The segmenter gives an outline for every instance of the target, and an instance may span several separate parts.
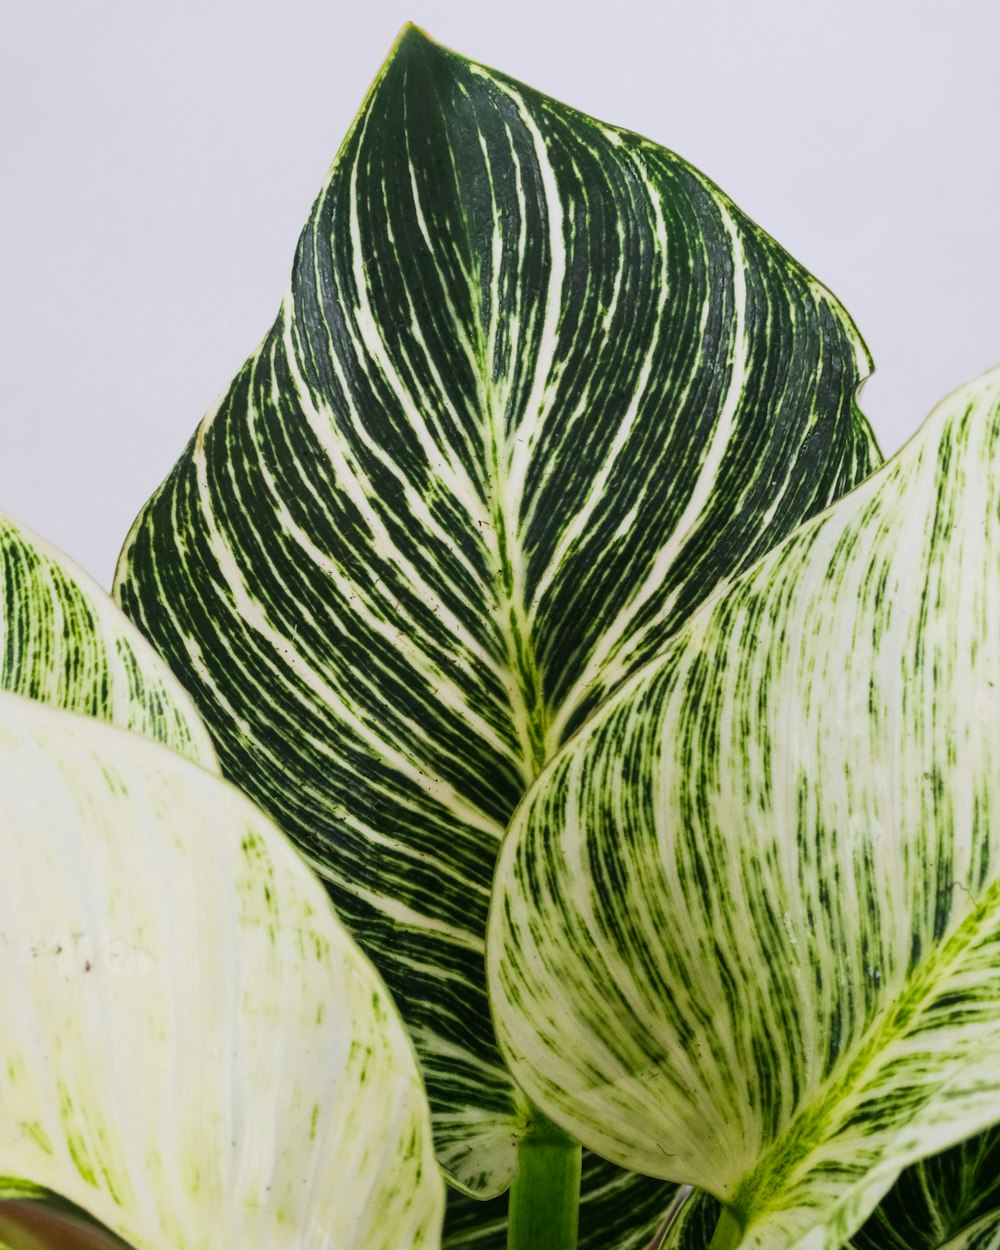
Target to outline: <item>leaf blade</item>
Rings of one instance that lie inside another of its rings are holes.
[[[999,801],[993,778],[1000,661],[991,625],[1000,610],[995,462],[1000,429],[1000,370],[951,395],[890,465],[794,535],[695,615],[672,645],[572,742],[520,810],[498,871],[491,935],[491,988],[502,1041],[526,1090],[556,1122],[620,1165],[695,1183],[728,1203],[747,1247],[835,1247],[854,1232],[905,1165],[989,1125],[1000,1111],[995,1069],[1000,993],[991,952],[1000,935],[998,867],[984,832]]]
[[[94,580],[64,554],[5,514],[0,516],[0,689],[70,711],[97,717],[160,742],[214,772],[219,768],[211,740],[186,691],[153,649]]]
[[[0,697],[0,748],[5,864],[20,885],[0,924],[0,978],[5,1006],[0,1055],[5,1077],[0,1172],[41,1185],[83,1208],[139,1250],[193,1250],[218,1244],[385,1247],[438,1245],[443,1193],[433,1156],[428,1109],[410,1043],[377,976],[338,923],[321,888],[280,833],[234,789],[193,764],[136,735],[4,693]]]
[[[921,1161],[904,1170],[891,1191],[851,1241],[852,1250],[984,1250],[1000,1235],[1000,1170],[997,1165],[1000,1152],[1000,1130],[994,1128],[935,1156]]]
[[[133,529],[115,580],[119,601],[186,682],[211,727],[224,767],[303,847],[388,981],[417,1041],[431,1093],[440,1158],[455,1184],[485,1197],[507,1188],[530,1112],[496,1050],[484,987],[483,942],[493,865],[503,828],[526,786],[562,740],[716,585],[869,470],[878,456],[853,394],[869,363],[858,334],[838,303],[691,166],[647,141],[589,118],[407,31],[385,65],[335,163],[300,240],[291,285],[276,322]]]

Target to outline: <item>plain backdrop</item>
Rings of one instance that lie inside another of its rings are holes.
[[[415,0],[153,3],[149,0],[5,0],[0,37],[0,284],[0,429],[0,505],[68,551],[107,585],[133,516],[176,459],[199,419],[264,333],[283,294],[296,238],[344,133],[402,23],[411,18],[441,41],[601,118],[637,130],[679,152],[714,178],[736,202],[837,293],[860,326],[879,368],[861,398],[886,453],[898,448],[941,395],[1000,360],[1000,76],[997,65],[1000,5],[986,2],[735,0],[643,4],[635,0],[507,0],[486,4]]]

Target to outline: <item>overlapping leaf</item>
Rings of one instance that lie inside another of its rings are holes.
[[[850,1242],[846,1250],[996,1250],[1000,1245],[1000,1130],[993,1128],[904,1170],[883,1200]],[[697,1191],[684,1203],[665,1240],[654,1250],[704,1250],[709,1245],[721,1212],[721,1204],[707,1193]]]
[[[677,1207],[670,1213],[669,1226],[664,1228],[659,1241],[653,1240],[645,1250],[705,1250],[709,1247],[722,1210],[720,1202],[704,1191],[686,1192],[679,1187]]]
[[[210,737],[181,684],[106,594],[84,571],[45,541],[0,512],[0,689],[64,709],[96,717],[157,740],[212,771],[218,770]]]
[[[993,1128],[940,1154],[921,1161],[906,1169],[881,1204],[851,1241],[849,1250],[996,1250],[1000,1245],[1000,1128]]]
[[[300,240],[288,294],[272,328],[137,522],[119,564],[119,600],[185,682],[212,730],[223,766],[304,848],[401,1005],[428,1075],[440,1159],[459,1185],[485,1196],[503,1191],[515,1169],[516,1143],[531,1114],[497,1051],[486,1000],[483,941],[498,840],[522,793],[561,742],[713,588],[867,473],[878,455],[853,399],[868,357],[840,305],[696,170],[652,142],[603,124],[433,44],[411,28],[382,70],[324,185]]]
[[[0,996],[5,1008],[0,1040],[0,1175],[25,1178],[77,1203],[139,1250],[206,1250],[217,1247],[385,1250],[438,1246],[444,1193],[434,1159],[428,1108],[409,1040],[382,984],[335,917],[324,891],[280,832],[229,785],[157,744],[109,726],[4,693],[0,697],[0,820],[5,878],[18,886],[7,892],[0,924]]]
[[[853,1234],[904,1166],[1000,1120],[1000,623],[1000,370],[950,396],[892,463],[790,539],[697,613],[663,655],[629,683],[556,759],[519,810],[499,865],[490,932],[490,984],[500,1037],[523,1086],[551,1117],[593,1149],[625,1166],[702,1186],[728,1204],[715,1247],[832,1250]]]

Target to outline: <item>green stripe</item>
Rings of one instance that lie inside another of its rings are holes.
[[[187,693],[153,649],[90,576],[50,544],[0,512],[0,689],[60,708],[114,723],[157,741],[214,771],[218,771],[212,743]]]
[[[529,1112],[496,1047],[486,997],[483,946],[494,861],[505,825],[533,776],[599,700],[646,660],[709,592],[870,471],[878,454],[853,398],[869,359],[842,307],[696,169],[646,139],[603,124],[435,45],[411,27],[395,47],[337,157],[300,238],[288,292],[274,324],[135,525],[118,570],[119,601],[185,682],[210,726],[225,770],[294,837],[326,881],[338,908],[385,975],[416,1039],[431,1093],[440,1161],[458,1185],[486,1197],[508,1186]]]
[[[989,1250],[1000,1245],[1000,1129],[995,1128],[904,1170],[891,1191],[851,1241],[851,1250]]]
[[[382,982],[334,914],[325,893],[283,834],[229,784],[156,743],[94,720],[0,692],[0,817],[5,875],[18,888],[6,890],[0,926],[0,1075],[0,1177],[23,1178],[72,1202],[139,1250],[168,1250],[316,1244],[316,1231],[337,1250],[436,1250],[445,1197],[434,1159],[429,1110],[410,1041]]]
[[[904,1166],[1000,1119],[1000,860],[990,834],[1000,818],[1000,382],[998,369],[948,397],[896,459],[703,605],[660,658],[635,677],[559,755],[520,807],[500,862],[489,945],[492,1001],[504,1049],[523,1088],[560,1126],[618,1165],[701,1186],[725,1202],[747,1248],[833,1250],[855,1231]]]

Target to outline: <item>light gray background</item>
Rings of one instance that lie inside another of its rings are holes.
[[[495,0],[490,4],[382,0],[203,3],[115,0],[5,1],[0,38],[0,185],[2,192],[0,339],[0,505],[71,553],[106,585],[132,517],[175,460],[198,420],[266,330],[283,292],[298,231],[364,92],[404,20],[412,18],[439,40],[606,120],[644,132],[697,164],[839,295],[865,335],[879,370],[861,398],[887,453],[898,447],[942,394],[1000,360],[1000,75],[997,64],[1000,5],[984,2],[741,0],[643,4],[635,0]]]

